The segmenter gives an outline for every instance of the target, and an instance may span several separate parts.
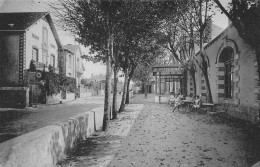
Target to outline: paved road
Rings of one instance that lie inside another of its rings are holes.
[[[156,104],[152,103],[154,97],[150,96],[146,99],[141,96],[137,96],[131,100],[133,104],[127,106],[126,111],[119,115],[118,119],[109,123],[109,128],[108,132],[98,133],[92,137],[82,142],[76,149],[72,151],[68,158],[58,165],[60,167],[69,167],[67,166],[80,167],[86,166],[95,167],[157,167],[161,166],[178,167],[197,167],[201,166],[210,167],[248,167],[253,154],[248,146],[247,128],[239,126],[228,119],[218,120],[212,119],[204,113],[197,114],[191,113],[184,113],[184,111],[172,113],[170,107],[164,104]]]
[[[83,113],[97,107],[103,106],[104,102],[104,96],[93,96],[85,98],[80,98],[73,101],[62,104],[52,105],[41,105],[36,108],[17,109],[6,109],[0,108],[0,143],[20,135],[27,133],[45,126],[51,125],[57,122],[61,122],[66,120],[71,117],[81,113]]]

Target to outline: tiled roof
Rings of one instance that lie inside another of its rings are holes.
[[[78,49],[80,49],[79,45],[73,45],[70,44],[63,46],[64,49],[70,51],[71,53],[75,54]]]
[[[35,23],[40,19],[44,17],[49,13],[46,12],[39,12],[35,13],[0,13],[0,21],[1,19],[0,26],[0,30],[25,30]]]

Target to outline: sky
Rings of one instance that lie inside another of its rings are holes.
[[[88,78],[91,77],[92,74],[105,74],[106,69],[105,65],[98,63],[95,64],[91,62],[84,61],[85,68],[86,70],[83,75]],[[219,11],[219,9],[213,8],[213,9],[215,12],[215,14],[212,19],[213,23],[220,27],[224,29],[228,26],[228,20],[226,16]],[[75,42],[73,36],[71,36],[71,34],[67,32],[65,32],[56,28],[58,31],[59,36],[62,44],[64,45],[69,44],[79,44]],[[30,2],[34,1],[42,3],[45,3],[53,0],[0,0],[0,8],[4,1],[30,1]],[[220,0],[224,7],[227,7],[229,1],[231,0]],[[84,54],[88,54],[88,48],[82,47],[81,45],[81,49],[83,53]],[[0,9],[1,11],[1,7]]]

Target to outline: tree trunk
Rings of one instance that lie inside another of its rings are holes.
[[[208,72],[206,71],[204,72],[203,72],[205,79],[206,84],[208,92],[208,99],[209,97],[208,101],[209,103],[213,103],[213,101],[211,91],[210,84],[208,76]]]
[[[126,93],[128,78],[128,70],[126,69],[124,73],[125,75],[124,85],[122,98],[120,107],[119,112],[119,113],[123,111],[124,111],[125,107]]]
[[[112,112],[112,119],[116,119],[117,117],[117,88],[118,84],[117,71],[116,66],[114,69],[114,84],[113,91],[114,89],[113,93],[113,97]]]
[[[144,84],[144,90],[145,98],[147,98],[147,81],[145,79]]]
[[[107,54],[106,70],[106,77],[105,92],[104,107],[104,111],[103,126],[102,130],[105,131],[107,127],[107,120],[109,120],[110,114],[110,102],[111,86],[111,69],[110,65],[111,67],[110,56],[108,55]]]
[[[200,30],[200,38],[199,42],[200,48],[200,55],[202,63],[202,67],[199,65],[202,70],[205,80],[208,92],[209,101],[207,102],[211,103],[213,102],[212,97],[211,91],[210,84],[208,76],[208,69],[207,71],[208,65],[205,59],[206,54],[205,56],[204,54],[203,39],[203,33],[205,29],[204,27],[203,29],[204,26],[202,22],[202,1],[200,0],[200,10],[199,8],[200,12],[200,17],[199,24],[201,29]]]
[[[202,52],[200,53],[201,55],[201,59],[202,63],[201,67],[199,64],[199,66],[203,73],[205,80],[206,85],[208,92],[208,102],[211,103],[213,102],[211,91],[210,84],[208,76],[208,72],[207,68],[208,66],[206,60],[205,62],[205,58]]]
[[[126,102],[124,103],[129,104],[129,98],[130,100],[129,95],[129,90],[130,80],[131,80],[129,76],[127,84],[126,98]]]
[[[260,44],[256,44],[259,45],[254,48],[255,49],[255,53],[257,64],[257,70],[259,78],[259,81],[260,79]],[[259,82],[257,86],[260,86],[260,81]]]
[[[111,86],[111,56],[112,54],[111,45],[112,47],[111,43],[113,43],[112,38],[112,36],[110,32],[109,31],[107,45],[108,51],[106,57],[106,75],[105,92],[104,106],[104,110],[103,125],[102,130],[105,131],[107,127],[107,123],[110,118],[110,104]]]

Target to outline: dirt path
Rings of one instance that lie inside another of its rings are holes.
[[[245,136],[243,134],[240,130],[231,128],[225,125],[216,124],[208,125],[209,118],[204,115],[172,113],[168,107],[164,105],[152,104],[146,104],[138,118],[128,137],[124,142],[122,146],[119,150],[119,154],[113,160],[109,166],[112,167],[116,166],[121,167],[134,166],[138,167],[145,166],[149,167],[151,166],[190,167],[200,166],[215,167],[244,167],[248,166],[245,157],[245,152],[242,147]],[[204,121],[203,118],[207,118]]]
[[[244,127],[239,126],[228,119],[216,120],[203,113],[197,115],[193,113],[184,113],[185,109],[179,112],[172,113],[170,107],[164,104],[154,104],[151,96],[144,100],[142,96],[136,96],[131,103],[145,103],[143,109],[141,104],[132,104],[127,106],[126,111],[119,115],[118,119],[109,123],[109,128],[108,132],[99,133],[83,142],[71,154],[67,159],[58,165],[60,167],[70,166],[79,167],[88,166],[103,167],[107,166],[112,167],[157,167],[161,166],[180,167],[197,167],[201,166],[210,167],[245,167],[250,166],[248,159],[252,156],[248,147],[248,137],[246,131],[249,130]]]
[[[117,149],[121,146],[123,141],[127,136],[130,130],[139,114],[143,107],[143,104],[134,104],[126,106],[125,111],[119,114],[117,119],[109,122],[108,127],[106,132],[97,132],[91,137],[81,143],[73,150],[71,152],[66,159],[58,164],[57,167],[87,167],[85,166],[92,167],[104,167],[108,165],[117,153]]]

